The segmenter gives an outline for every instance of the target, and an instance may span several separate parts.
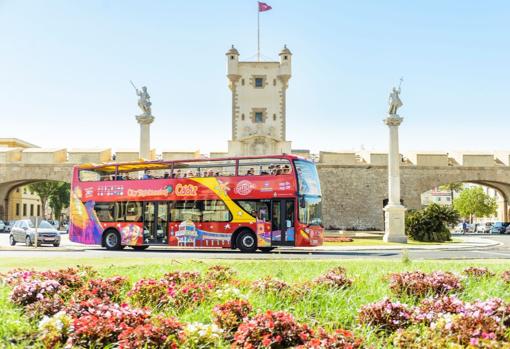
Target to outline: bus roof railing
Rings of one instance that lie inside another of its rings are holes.
[[[141,170],[149,170],[168,169],[173,166],[173,164],[185,163],[208,162],[219,162],[244,160],[271,159],[294,159],[307,160],[299,156],[288,154],[282,154],[280,155],[252,156],[236,157],[231,157],[208,159],[171,160],[157,160],[143,161],[119,162],[95,163],[91,163],[76,165],[77,169],[90,170],[98,170],[113,173],[117,171],[120,172],[125,172]],[[255,165],[256,162],[252,163],[247,163],[242,165]],[[236,165],[235,163],[229,165]]]

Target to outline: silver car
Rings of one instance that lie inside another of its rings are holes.
[[[11,229],[9,237],[10,245],[13,246],[17,243],[24,242],[28,247],[34,244],[36,240],[36,228],[34,224],[31,220],[28,219],[16,221]],[[43,244],[50,244],[56,247],[60,246],[60,234],[48,221],[42,221],[38,223],[37,232],[37,245],[40,246]]]

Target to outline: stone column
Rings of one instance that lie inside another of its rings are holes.
[[[405,234],[405,214],[406,208],[400,204],[400,164],[401,160],[399,150],[398,128],[404,119],[395,114],[387,117],[384,121],[389,128],[389,133],[390,139],[389,143],[388,164],[388,204],[384,207],[385,215],[385,233],[383,239],[386,242],[392,242],[407,243],[407,238]]]
[[[140,115],[136,116],[136,120],[140,125],[140,139],[139,158],[147,160],[151,160],[150,155],[150,124],[154,121],[154,117],[151,115],[147,115],[143,114],[145,115]]]

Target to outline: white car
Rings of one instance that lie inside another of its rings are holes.
[[[5,223],[1,220],[0,221],[0,232],[4,232],[6,227]]]
[[[477,225],[476,229],[476,233],[478,233],[489,234],[491,230],[493,224],[491,223],[481,223]]]

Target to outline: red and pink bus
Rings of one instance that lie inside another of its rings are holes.
[[[136,250],[142,250],[154,245],[162,245],[204,248],[220,247],[238,249],[244,252],[269,251],[278,246],[321,246],[323,239],[323,228],[321,218],[321,197],[320,184],[315,163],[299,157],[285,154],[274,156],[246,157],[168,161],[153,161],[78,165],[74,167],[71,190],[70,228],[69,235],[71,241],[86,244],[97,244],[112,250],[121,249],[128,246]]]

